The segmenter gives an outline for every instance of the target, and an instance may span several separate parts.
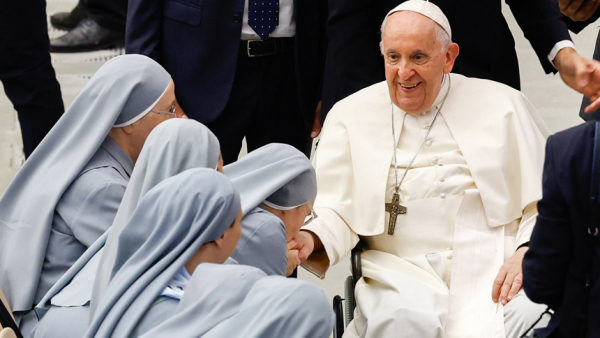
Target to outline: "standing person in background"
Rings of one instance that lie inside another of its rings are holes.
[[[311,148],[311,129],[319,110],[326,40],[324,28],[327,9],[326,0],[271,0],[267,2],[254,2],[246,0],[163,1],[133,0],[129,2],[126,38],[126,52],[146,55],[158,61],[173,77],[178,84],[176,96],[189,117],[207,125],[219,139],[225,164],[237,160],[245,136],[249,152],[269,143],[287,143],[309,155]]]
[[[111,48],[118,48],[124,46],[125,36],[125,24],[127,13],[127,0],[81,0],[71,12],[67,13],[58,13],[50,17],[51,24],[56,28],[70,31],[59,38],[50,40],[50,51],[56,53],[70,53],[92,51]]]
[[[383,0],[376,2],[349,0],[334,0],[329,3],[330,16],[327,25],[329,41],[324,84],[322,121],[335,103],[351,94],[384,79],[384,69],[381,54],[377,47],[380,37],[380,18],[404,0]],[[461,46],[460,55],[457,59],[453,72],[467,76],[488,79],[506,84],[516,89],[520,89],[519,69],[514,40],[502,12],[502,5],[500,0],[475,1],[433,0],[442,10],[449,20],[454,32],[453,41]],[[600,63],[579,56],[575,50],[556,0],[506,0],[517,21],[536,53],[546,73],[554,73],[558,70],[566,84],[590,98],[600,92],[600,73],[594,73],[593,68],[599,68]],[[582,78],[587,80],[581,84]]]
[[[554,313],[547,327],[536,332],[538,338],[590,338],[600,336],[600,323],[597,319],[600,312],[600,259],[600,239],[598,235],[599,217],[598,193],[600,186],[598,147],[598,125],[592,121],[552,135],[547,142],[543,178],[543,196],[538,205],[539,215],[531,236],[530,247],[523,260],[523,287],[528,297],[534,302],[548,305]]]
[[[49,51],[49,39],[47,31],[46,10],[46,2],[42,0],[30,1],[7,1],[2,4],[2,11],[0,15],[0,78],[5,92],[18,114],[23,140],[23,148],[26,158],[30,155],[62,115],[64,108],[59,84],[56,79],[55,72],[52,66]]]

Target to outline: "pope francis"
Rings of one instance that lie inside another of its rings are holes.
[[[459,338],[520,337],[544,313],[545,307],[531,302],[521,290],[521,264],[537,215],[536,203],[541,197],[541,178],[545,140],[549,133],[539,114],[522,93],[496,82],[450,74],[460,46],[451,42],[451,29],[447,19],[436,5],[420,0],[409,0],[391,11],[383,21],[381,46],[387,79],[338,102],[327,118],[314,161],[319,189],[315,204],[316,219],[303,228],[296,240],[302,266],[323,278],[328,267],[339,261],[361,240],[367,249],[362,256],[363,277],[356,285],[357,306],[354,319],[346,330],[344,337],[382,338],[389,337],[455,337]]]

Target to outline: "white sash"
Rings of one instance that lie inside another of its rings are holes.
[[[448,317],[445,329],[447,337],[466,338],[504,338],[504,311],[502,305],[493,302],[491,296],[493,282],[504,261],[504,227],[489,227],[479,192],[475,188],[466,191],[456,219],[454,243],[454,255],[452,265],[452,275],[451,279]]]

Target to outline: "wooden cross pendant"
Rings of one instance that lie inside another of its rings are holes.
[[[390,215],[388,231],[388,235],[393,235],[394,233],[396,223],[398,215],[406,214],[407,208],[399,204],[399,197],[398,193],[394,193],[391,203],[386,203],[385,208],[386,212],[389,212]]]

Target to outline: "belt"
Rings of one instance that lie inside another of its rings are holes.
[[[271,55],[293,49],[294,47],[294,37],[289,37],[287,38],[270,38],[264,41],[260,40],[241,40],[240,45],[239,53],[242,55],[246,55],[249,57],[257,57]]]

